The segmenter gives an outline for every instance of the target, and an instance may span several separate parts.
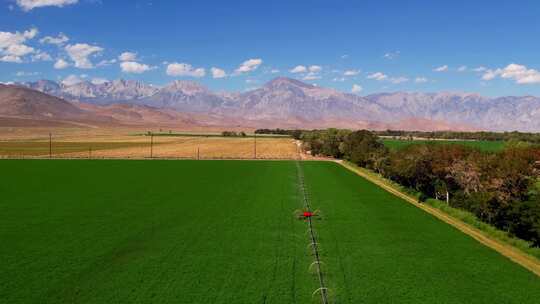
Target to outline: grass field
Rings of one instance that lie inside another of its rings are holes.
[[[398,150],[414,144],[458,144],[467,146],[477,148],[483,151],[494,152],[500,151],[504,149],[505,143],[504,141],[477,141],[443,140],[415,140],[411,141],[407,140],[389,139],[381,139],[385,146],[392,150]]]
[[[0,203],[0,298],[6,303],[315,303],[320,299],[311,296],[318,283],[307,269],[312,260],[307,247],[306,223],[293,218],[293,211],[301,206],[295,162],[291,161],[221,161],[3,160],[0,164],[0,192],[2,196]],[[324,219],[314,223],[319,238],[327,284],[331,289],[332,303],[535,303],[540,296],[540,279],[531,273],[451,227],[395,197],[334,163],[326,162],[302,162],[311,204],[323,211]]]

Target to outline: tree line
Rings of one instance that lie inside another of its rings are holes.
[[[387,149],[375,133],[364,130],[356,131],[333,129],[305,131],[300,136],[304,149],[312,154],[344,159],[377,172],[383,176],[408,188],[420,193],[420,200],[424,201],[429,198],[448,200],[450,206],[466,210],[476,215],[478,219],[520,238],[531,242],[533,246],[540,247],[540,148],[536,146],[515,144],[506,146],[505,150],[498,152],[485,152],[475,148],[457,144],[441,144],[437,145],[417,144],[394,151]]]
[[[427,132],[421,131],[387,130],[385,131],[374,131],[375,134],[379,136],[384,136],[406,138],[413,138],[413,137],[429,139],[445,139],[468,140],[500,141],[516,141],[532,143],[540,143],[540,133],[529,133],[513,131],[514,132],[491,132],[487,131],[473,132],[440,131]]]

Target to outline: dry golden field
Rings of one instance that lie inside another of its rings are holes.
[[[191,134],[185,131],[182,136],[153,136],[153,144],[151,148],[151,137],[144,135],[148,130],[120,129],[95,129],[85,128],[78,129],[68,128],[64,129],[60,128],[53,129],[41,128],[0,128],[0,157],[49,157],[49,133],[52,133],[52,156],[59,158],[68,157],[81,158],[146,158],[151,156],[158,158],[199,158],[203,159],[240,158],[283,159],[292,159],[298,157],[298,149],[293,139],[284,137],[278,138],[259,136],[256,140],[252,137],[218,137],[216,132],[203,133],[199,132]]]

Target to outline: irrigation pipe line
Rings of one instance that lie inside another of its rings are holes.
[[[320,287],[312,293],[312,297],[313,296],[320,291],[321,299],[321,304],[328,304],[328,289],[325,285],[324,277],[323,273],[321,269],[321,263],[317,240],[316,239],[313,226],[312,217],[307,217],[308,229],[310,236],[310,244],[307,246],[311,246],[315,260],[315,261],[309,266],[310,270],[312,265],[316,265],[316,270],[319,283]],[[303,205],[307,212],[311,212],[311,208],[305,187],[304,177],[302,169],[299,161],[296,161],[296,164],[300,190],[303,200]]]

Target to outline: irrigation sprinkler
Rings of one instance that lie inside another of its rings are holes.
[[[312,269],[315,264],[317,267],[316,272],[320,271],[320,267],[323,265],[326,265],[321,261],[315,261],[313,262],[312,262],[308,268],[309,271],[312,272],[313,272],[313,269]]]
[[[316,293],[321,292],[321,296],[323,296],[324,294],[324,298],[323,303],[327,303],[326,294],[327,296],[328,288],[324,287],[321,287],[317,289],[312,293],[312,297],[314,297]]]

